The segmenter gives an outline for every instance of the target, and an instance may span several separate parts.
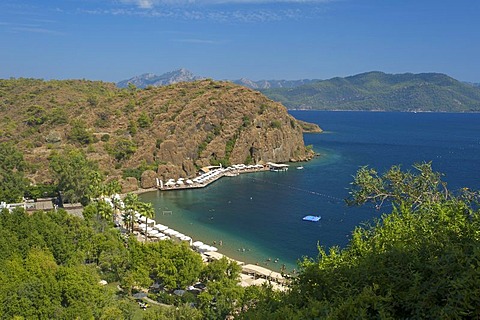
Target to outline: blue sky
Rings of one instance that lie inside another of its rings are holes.
[[[117,81],[148,72],[159,74],[183,67],[198,75],[218,79],[297,79],[308,78],[325,79],[376,70],[390,73],[419,72],[441,72],[463,81],[480,82],[480,1],[474,0],[200,0],[1,0],[0,5],[0,78],[23,77],[66,79],[81,78],[96,80]]]

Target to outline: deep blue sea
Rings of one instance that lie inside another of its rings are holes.
[[[295,268],[297,260],[303,257],[317,257],[317,246],[345,246],[353,229],[357,226],[370,222],[383,213],[388,213],[389,207],[377,211],[370,206],[348,208],[342,200],[348,196],[348,188],[353,176],[360,166],[366,165],[377,168],[381,173],[396,163],[409,170],[414,162],[432,161],[434,170],[443,172],[451,190],[466,187],[480,190],[480,114],[420,113],[350,112],[290,111],[295,118],[319,124],[325,131],[321,134],[304,134],[305,145],[311,145],[322,156],[303,164],[304,170],[296,170],[297,164],[292,164],[287,172],[263,172],[223,178],[204,189],[147,193],[141,196],[142,200],[154,203],[158,221],[206,243],[216,243],[221,252],[239,260],[264,265],[278,270],[283,263],[290,270]],[[321,215],[322,219],[316,223],[302,221],[304,215]],[[173,213],[163,214],[165,210]],[[221,239],[223,246],[218,246]]]

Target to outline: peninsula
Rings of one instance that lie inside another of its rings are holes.
[[[153,187],[157,178],[166,181],[169,177],[185,178],[194,177],[200,168],[211,165],[227,166],[234,163],[254,164],[269,162],[303,161],[312,158],[314,152],[305,147],[302,134],[305,130],[321,132],[317,125],[308,125],[293,118],[281,104],[274,102],[258,92],[232,83],[214,81],[209,79],[192,82],[184,82],[166,86],[138,89],[132,85],[124,89],[117,88],[115,84],[82,80],[48,81],[33,79],[0,80],[1,140],[14,142],[16,146],[25,156],[25,160],[36,168],[27,172],[27,178],[34,184],[53,183],[53,179],[49,172],[49,159],[54,154],[60,154],[73,148],[81,150],[89,160],[94,161],[108,180],[119,179],[124,192]]]

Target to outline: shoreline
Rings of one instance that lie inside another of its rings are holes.
[[[220,239],[220,247],[216,248],[214,252],[196,250],[192,245],[194,237],[186,236],[190,239],[190,245],[191,249],[199,253],[205,260],[208,255],[214,255],[227,258],[229,260],[236,261],[242,268],[241,286],[256,285],[262,285],[265,281],[273,283],[277,289],[282,290],[286,289],[283,285],[288,279],[296,274],[296,269],[290,270],[291,266],[288,267],[284,264],[280,263],[274,268],[269,267],[269,262],[276,263],[280,260],[277,258],[272,259],[268,258],[262,263],[249,258],[244,261],[240,256],[236,255],[232,256],[230,250],[223,248]],[[278,165],[274,163],[270,163],[264,166],[242,166],[238,168],[220,168],[224,171],[218,171],[218,174],[212,174],[201,183],[197,182],[187,185],[185,184],[166,187],[140,188],[131,192],[138,195],[152,192],[173,191],[177,191],[204,188],[208,186],[212,183],[224,177],[234,177],[240,174],[273,171],[276,169],[288,170],[288,165]],[[140,233],[138,228],[134,234],[139,241],[145,241],[145,235]],[[172,235],[172,241],[177,242],[177,238]],[[270,275],[274,275],[275,281],[269,279]],[[126,196],[126,193],[120,195],[122,199]],[[147,241],[156,241],[149,237]],[[280,272],[284,272],[286,278],[284,278]],[[215,240],[212,245],[216,245]],[[157,224],[156,220],[152,219]],[[281,281],[281,283],[274,282]]]
[[[151,235],[146,237],[141,225],[143,217],[138,215],[133,233],[128,232],[124,225],[121,225],[121,229],[133,236],[140,242],[147,242],[170,241],[177,243],[188,242],[190,249],[200,255],[204,263],[207,263],[224,258],[230,261],[236,262],[240,266],[241,270],[238,281],[238,285],[245,287],[253,285],[260,286],[264,284],[272,285],[273,290],[284,291],[288,290],[288,284],[293,275],[281,272],[282,273],[267,267],[256,264],[247,263],[233,258],[219,251],[218,248],[207,245],[200,241],[194,241],[192,237],[182,234],[168,237],[168,239],[159,239],[155,240]],[[147,220],[148,224],[154,223],[147,231],[155,230],[157,224],[155,219]],[[204,246],[209,247],[208,249],[204,249]],[[186,241],[185,236],[190,240]],[[297,275],[294,271],[293,276]]]

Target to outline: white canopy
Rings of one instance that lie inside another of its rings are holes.
[[[166,226],[161,224],[157,224],[153,227],[156,229],[160,231],[163,231],[169,229],[168,226]]]
[[[200,241],[196,241],[192,243],[192,246],[197,247],[197,248],[203,245],[204,245],[204,243]]]
[[[203,252],[210,251],[209,248],[210,250],[210,246],[206,244],[203,245],[197,248],[201,251],[205,251]]]
[[[174,236],[179,233],[178,231],[171,229],[167,229],[162,232],[167,235]]]
[[[185,235],[182,237],[180,237],[180,240],[185,241],[190,241],[193,239],[190,237]]]

